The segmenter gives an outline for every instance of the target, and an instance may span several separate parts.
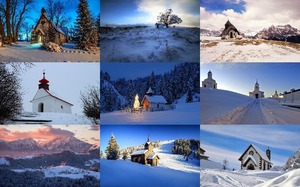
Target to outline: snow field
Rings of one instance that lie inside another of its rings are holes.
[[[45,112],[41,113],[40,112],[36,113],[28,112],[24,112],[24,114],[21,114],[18,119],[29,120],[53,120],[50,122],[43,122],[43,124],[63,125],[66,124],[80,124],[84,125],[93,124],[91,120],[88,118],[82,115],[75,114],[59,113],[50,113]],[[23,124],[26,122],[15,122],[19,124]]]
[[[260,40],[246,40],[248,39],[241,40],[238,42],[242,42],[245,40],[245,43],[241,45],[235,45],[234,41],[228,41],[222,40],[218,37],[212,38],[214,37],[209,37],[201,36],[200,49],[200,62],[299,62],[300,51],[294,48],[288,46],[280,45],[264,42],[260,43]],[[295,45],[300,45],[299,43]]]
[[[199,173],[179,171],[163,167],[157,167],[147,166],[132,162],[128,161],[120,160],[113,160],[101,159],[101,177],[100,186],[110,187],[121,186],[140,186],[151,187],[149,186],[164,187],[168,186],[177,187],[199,187],[200,182],[200,178]]]
[[[179,27],[173,28],[162,28],[158,29],[153,27],[148,27],[146,28],[137,28],[125,29],[119,28],[101,35],[101,49],[104,55],[101,56],[101,61],[110,62],[195,62],[199,61],[199,28],[183,28]]]
[[[177,170],[188,172],[199,173],[200,171],[200,165],[199,160],[195,159],[190,159],[187,161],[185,160],[183,155],[172,154],[172,149],[174,142],[174,140],[170,140],[172,141],[163,141],[161,142],[161,146],[158,148],[154,148],[154,152],[156,152],[159,156],[160,157],[158,166],[167,168]]]
[[[84,178],[84,175],[94,176],[95,178],[100,179],[100,173],[98,172],[91,171],[77,168],[69,166],[57,166],[55,167],[50,167],[46,169],[14,169],[13,171],[17,172],[34,171],[40,171],[44,172],[46,178],[49,177],[63,177],[75,179]]]
[[[172,110],[162,111],[135,113],[116,111],[108,113],[101,113],[101,119],[100,123],[103,124],[170,124],[174,125],[178,124],[182,125],[183,124],[199,124],[200,118],[200,102],[195,102],[193,103],[181,103],[176,105],[176,109]]]

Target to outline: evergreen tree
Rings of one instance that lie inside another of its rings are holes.
[[[113,134],[111,134],[111,136],[105,151],[107,159],[111,160],[115,160],[119,158],[119,146]]]
[[[77,48],[86,50],[90,50],[92,48],[97,46],[98,37],[97,30],[94,23],[89,9],[87,0],[79,0],[79,3],[77,11],[78,16],[77,16],[75,28],[75,38],[77,46]]]
[[[193,102],[193,97],[191,89],[189,88],[187,93],[186,102],[189,103]]]

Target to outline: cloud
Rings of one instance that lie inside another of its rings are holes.
[[[51,126],[43,126],[37,129],[38,130],[23,132],[15,131],[11,131],[7,129],[3,128],[0,128],[0,138],[1,140],[10,141],[18,140],[19,139],[32,138],[37,140],[46,141],[54,139],[58,137],[70,137],[74,136],[74,133],[71,132],[66,130],[63,130],[59,128],[54,128]]]
[[[286,1],[279,0],[272,0],[274,1],[264,0],[257,1],[249,0],[244,0],[243,3],[245,3],[244,8],[246,9],[242,13],[238,13],[231,9],[227,9],[220,13],[216,13],[207,11],[204,7],[200,7],[200,22],[201,28],[211,29],[216,30],[223,28],[225,23],[228,19],[236,26],[238,30],[245,31],[249,30],[254,31],[259,31],[272,25],[280,25],[291,24],[293,27],[300,28],[300,12],[298,7],[300,7],[300,1],[296,0],[289,0],[288,4]],[[235,3],[241,3],[241,1],[236,0]],[[235,2],[232,0],[228,0],[229,3]]]
[[[299,135],[300,127],[294,126],[284,126],[284,128],[280,127],[277,125],[258,126],[254,125],[241,125],[243,126],[231,125],[218,126],[208,125],[202,125],[200,130],[214,133],[220,135],[232,137],[248,141],[259,144],[276,148],[291,151],[296,151],[299,147],[300,138]],[[201,138],[201,131],[200,133]]]
[[[199,27],[199,1],[197,0],[179,0],[175,1],[171,0],[158,0],[154,1],[144,0],[140,0],[138,3],[138,11],[147,14],[147,16],[143,17],[144,20],[149,23],[153,23],[154,24],[157,20],[157,16],[158,16],[160,12],[164,12],[167,9],[172,9],[174,14],[178,15],[183,21],[180,25],[185,26],[192,26]]]

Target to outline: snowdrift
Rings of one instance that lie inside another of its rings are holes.
[[[147,187],[149,186],[164,187],[168,186],[177,187],[187,186],[185,187],[199,187],[200,182],[200,178],[199,173],[190,173],[171,169],[160,167],[155,167],[143,165],[136,163],[128,161],[120,160],[113,160],[101,159],[101,178],[104,179],[100,181],[100,186],[112,187],[119,186],[124,186],[126,183],[126,186],[143,186]]]
[[[200,102],[195,102],[193,103],[184,103],[176,105],[176,109],[172,110],[163,111],[147,112],[141,112],[133,113],[117,111],[108,113],[101,113],[101,124],[170,124],[174,125],[179,124],[179,125],[188,124],[199,124],[200,118]]]
[[[200,112],[201,118],[200,120],[201,124],[208,124],[213,123],[213,121],[225,115],[230,117],[231,115],[227,113],[230,111],[234,113],[241,109],[243,105],[244,106],[245,106],[255,99],[252,98],[238,93],[237,93],[229,91],[216,89],[200,88],[200,99],[201,105]]]
[[[296,187],[300,186],[300,169],[296,169],[279,176],[273,179],[267,181],[262,184],[254,186],[257,187]]]

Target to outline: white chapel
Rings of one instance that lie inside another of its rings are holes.
[[[217,89],[217,85],[216,81],[212,78],[212,72],[210,71],[209,70],[208,75],[207,80],[206,78],[203,82],[202,80],[202,87],[205,88],[210,88]]]
[[[258,98],[264,98],[264,92],[262,91],[260,91],[259,83],[256,81],[254,88],[254,91],[253,92],[249,92],[249,96],[251,97]]]
[[[60,98],[55,94],[49,90],[49,82],[45,77],[45,72],[43,72],[43,78],[39,81],[38,90],[35,95],[33,99],[29,102],[32,102],[32,111],[35,112],[45,112],[64,113],[72,113],[71,108],[73,105],[70,103]]]

